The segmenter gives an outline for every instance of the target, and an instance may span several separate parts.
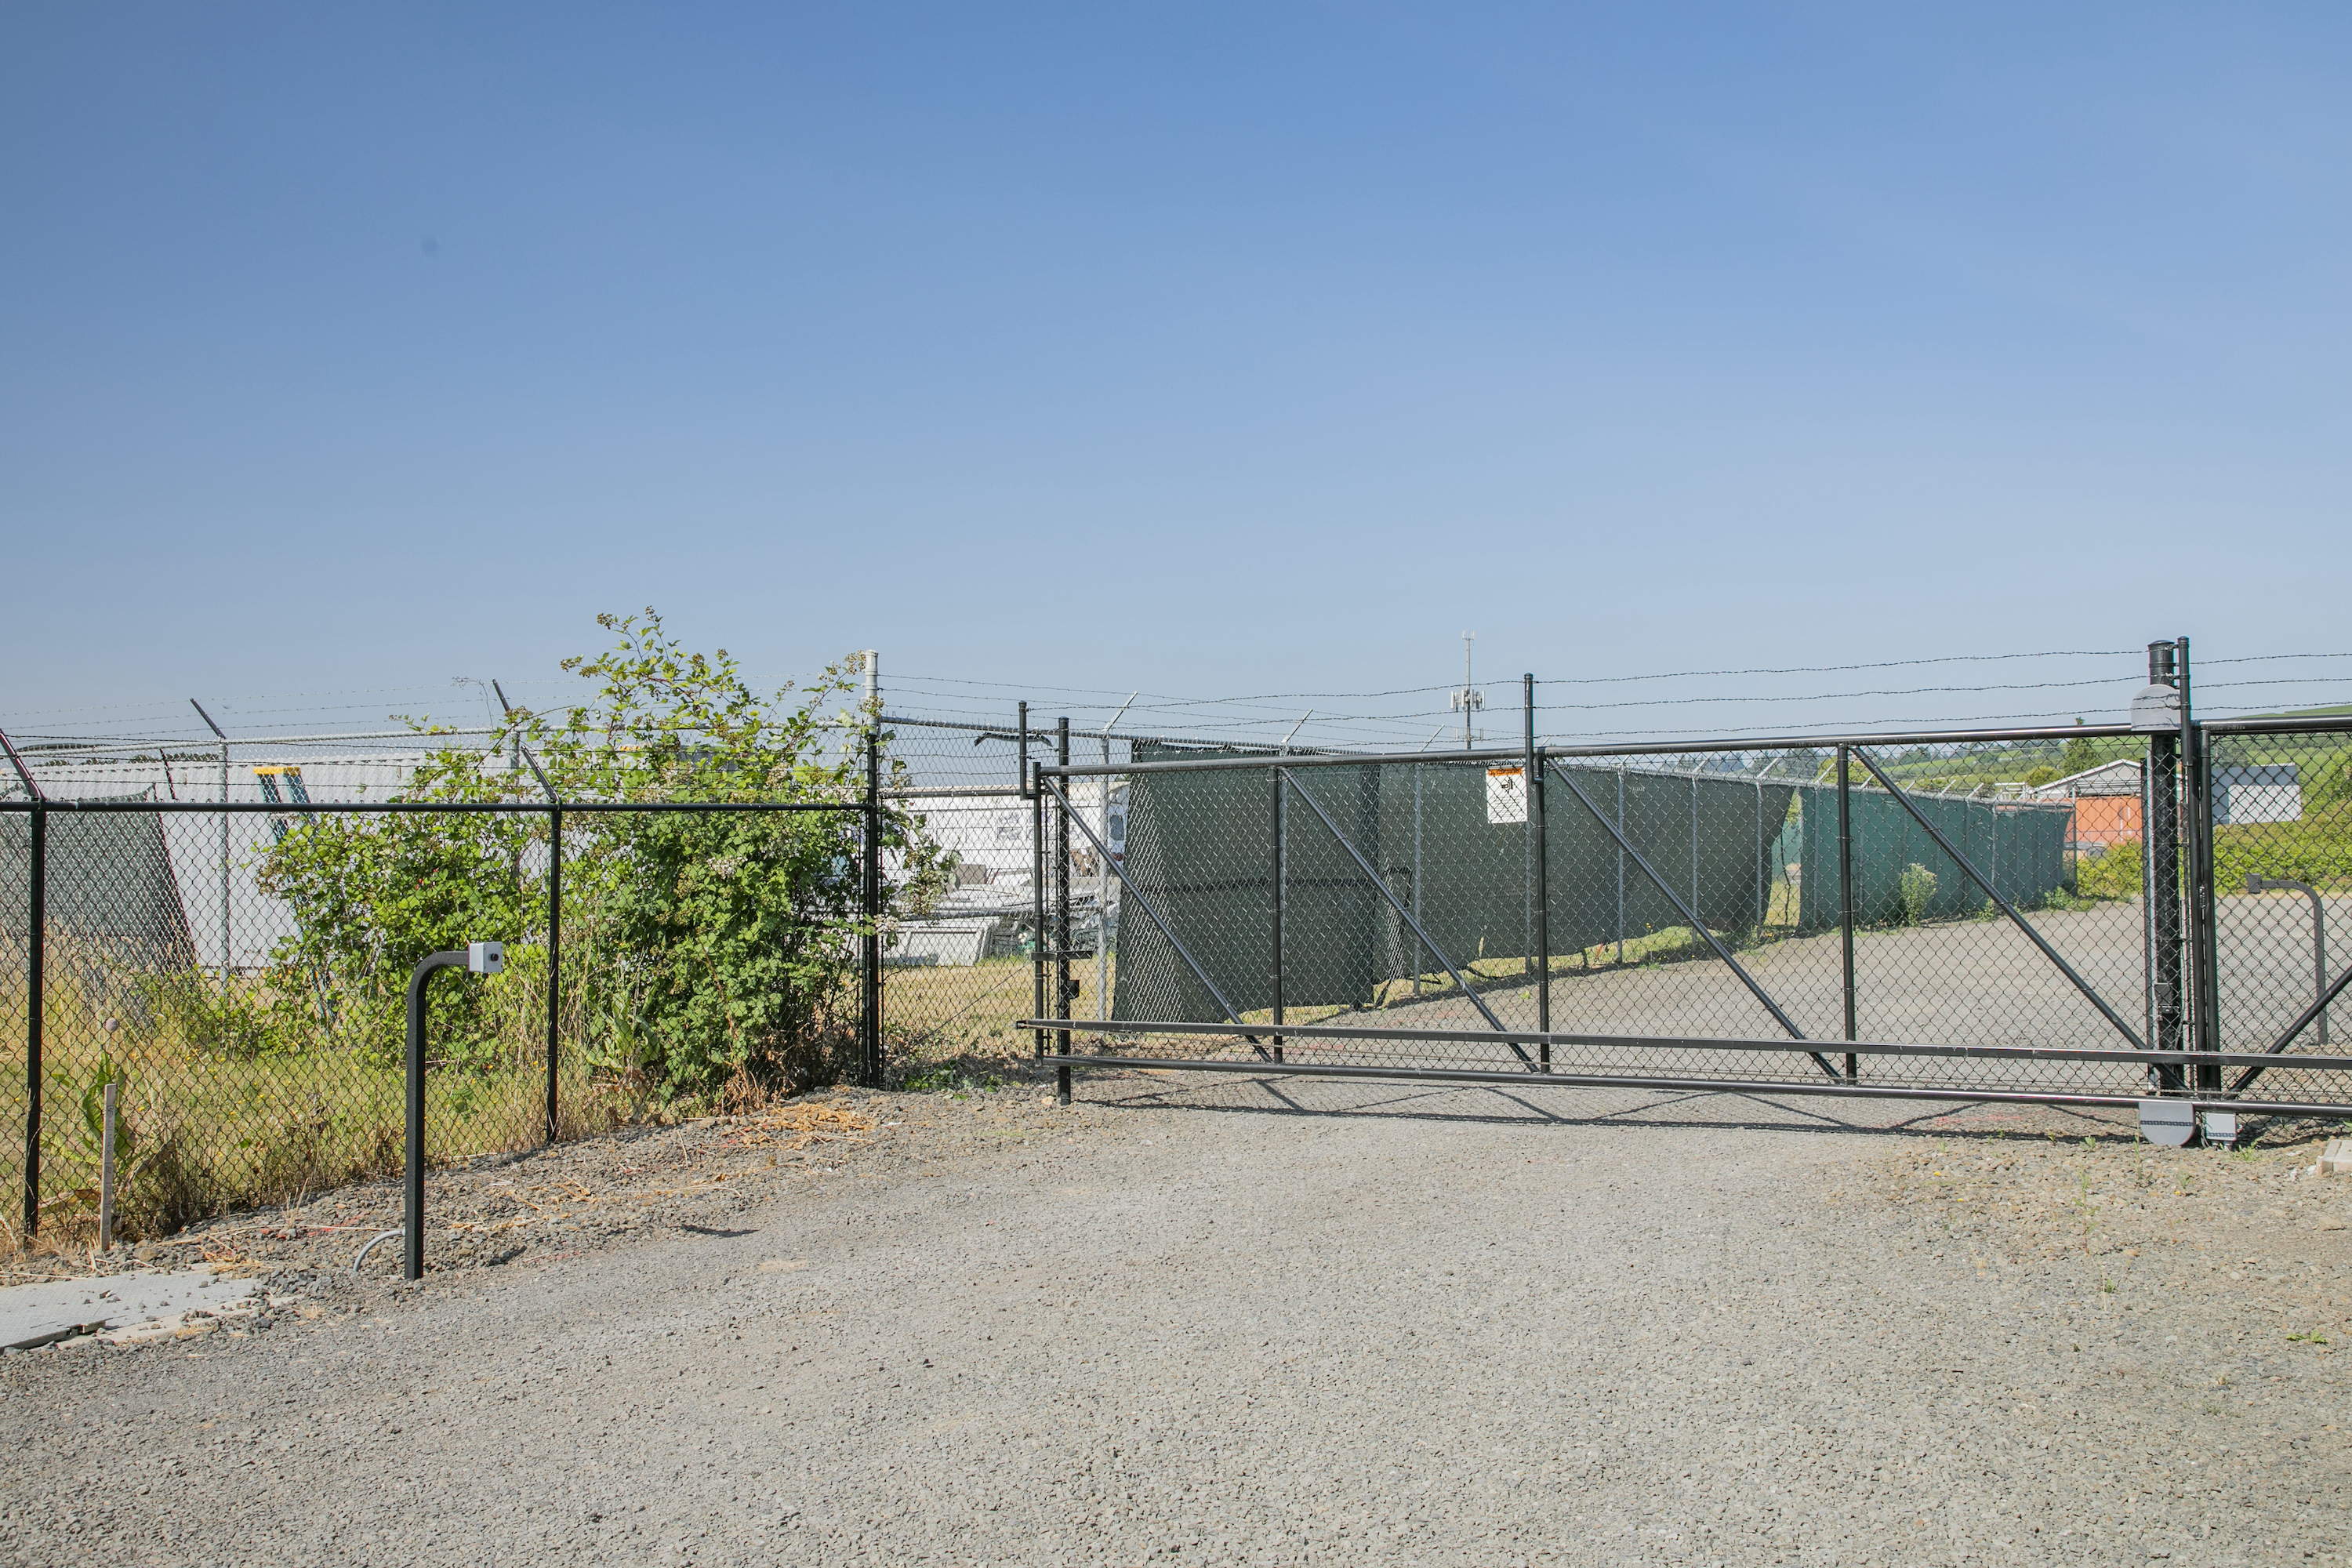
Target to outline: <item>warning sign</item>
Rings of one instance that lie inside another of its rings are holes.
[[[1490,824],[1518,824],[1528,821],[1528,800],[1523,769],[1518,766],[1489,768],[1486,773],[1486,816]]]

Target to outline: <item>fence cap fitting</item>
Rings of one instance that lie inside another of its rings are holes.
[[[467,948],[467,967],[469,972],[478,974],[495,974],[502,972],[505,965],[505,944],[501,942],[472,942]]]
[[[2134,731],[2153,733],[2178,731],[2180,721],[2180,700],[2177,687],[2160,684],[2148,684],[2136,693],[2131,701],[2127,722]]]

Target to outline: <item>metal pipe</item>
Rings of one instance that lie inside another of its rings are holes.
[[[1557,1072],[1545,1081],[1563,1087],[1630,1089],[1751,1095],[1786,1094],[1953,1103],[2036,1103],[2132,1109],[2141,1102],[2134,1096],[1966,1089],[1916,1089],[1803,1080],[1745,1080]],[[1326,1065],[1101,1056],[1072,1058],[1074,1068],[1118,1068],[1450,1083],[1524,1085],[1525,1074],[1477,1070]],[[2220,1098],[2189,1103],[2246,1114],[2320,1119],[2352,1118],[2352,1104],[2233,1101]]]
[[[0,731],[0,744],[26,790],[30,812],[26,949],[27,976],[26,1067],[27,1097],[24,1173],[23,1236],[28,1242],[37,1233],[38,1222],[43,1029],[45,1009],[46,867],[47,815],[44,794],[9,737]]]
[[[1180,957],[1226,1015],[1231,1023],[1263,1058],[1269,1054],[1240,1019],[1239,1013],[1128,874],[1123,864],[1115,868],[1125,897],[1132,896],[1145,915],[1162,934]],[[1067,806],[1060,784],[1040,773],[1040,795],[1049,790]],[[1107,847],[1080,817],[1076,821],[1079,830],[1096,845],[1097,850],[1107,855]],[[1038,1024],[1041,1058],[1043,1030],[1045,1026]],[[1015,1023],[1014,1028],[1031,1026],[1024,1023]],[[1034,1016],[1041,1016],[1044,1011],[1042,1005]]]
[[[1411,921],[1415,935],[1444,967],[1455,984],[1498,1035],[1506,1027],[1422,927],[1411,915],[1370,864],[1339,828],[1336,823],[1298,780],[1279,769],[1276,774],[1303,798],[1334,838],[1358,865],[1359,868],[1398,912]],[[1513,1048],[1531,1068],[1537,1064],[1514,1044]]]
[[[2183,891],[2179,858],[2182,811],[2180,736],[2158,731],[2148,734],[2145,778],[2147,799],[2144,838],[2144,913],[2151,955],[2149,982],[2154,1025],[2148,1044],[2168,1051],[2181,1043],[2188,1005],[2183,973]],[[2177,647],[2170,640],[2147,645],[2149,684],[2177,686]],[[2172,1092],[2187,1087],[2185,1074],[2159,1067],[2152,1076],[2158,1092]]]
[[[466,965],[468,955],[464,950],[433,952],[416,964],[407,989],[407,1025],[405,1067],[405,1165],[404,1176],[404,1278],[411,1282],[421,1279],[424,1271],[425,1072],[425,1004],[427,980],[436,969]]]
[[[881,927],[884,904],[881,876],[880,736],[878,729],[868,728],[866,738],[866,796],[864,804],[862,859],[861,1010],[864,1029],[862,1079],[866,1087],[878,1089],[884,1086],[883,996],[881,978]]]
[[[1283,1040],[1279,1029],[1285,1020],[1284,990],[1285,898],[1286,871],[1286,805],[1283,771],[1277,767],[1270,773],[1270,858],[1269,862],[1271,1020],[1276,1030],[1269,1038],[1274,1060],[1283,1061]]]
[[[2127,737],[2135,733],[2128,725],[2073,726],[1818,736],[1767,736],[1706,741],[1548,746],[1553,760],[1775,751],[1840,745],[1964,745],[2024,740]],[[1180,772],[1270,766],[1274,753],[1260,751],[1244,754],[1122,765],[1114,769],[1088,763],[1054,771],[1073,776],[1106,772]],[[1294,767],[1370,765],[1427,760],[1426,751],[1412,752],[1335,752],[1315,755],[1294,753],[1281,758],[1282,766]],[[1444,752],[1446,761],[1457,763],[1510,762],[1521,754],[1517,747]],[[2316,722],[2297,728],[2336,727]]]
[[[550,855],[547,899],[549,939],[545,1033],[545,1138],[551,1145],[560,1135],[559,1058],[561,1010],[562,898],[563,814],[562,801],[531,750],[521,742],[519,731],[516,736],[516,753],[524,761],[547,798],[550,819]]]
[[[1857,1005],[1853,861],[1852,852],[1849,747],[1837,748],[1837,817],[1844,1038],[1850,1041],[1857,1037]],[[1858,1076],[1858,1063],[1853,1053],[1849,1052],[1844,1065],[1846,1078],[1851,1081]]]
[[[1725,945],[1707,928],[1619,828],[1601,813],[1567,770],[1555,760],[1551,765],[1596,820],[1616,838],[1620,847],[1676,907],[1692,927],[1792,1038],[1802,1041],[1807,1037]],[[1836,1069],[1817,1052],[1807,1052],[1824,1073],[1836,1077]]]
[[[2197,1049],[2209,1053],[2221,1049],[2212,826],[2213,807],[2210,752],[2201,729],[2194,722],[2189,637],[2176,638],[2181,733],[2188,881],[2186,970],[2189,987],[2189,1023]],[[2222,1085],[2220,1068],[2207,1065],[2195,1068],[2197,1089],[2218,1091]]]
[[[1031,920],[1033,988],[1033,1016],[1045,1015],[1045,910],[1044,883],[1045,807],[1042,791],[1036,787],[1041,771],[1030,760],[1030,730],[1026,700],[1018,703],[1019,761],[1023,794],[1031,805],[1030,837],[1032,849]],[[1033,1044],[1035,1056],[1042,1060],[1046,1054],[1047,1032],[1042,1028],[1035,1032]]]
[[[1535,743],[1535,679],[1531,672],[1525,674],[1525,780],[1531,853],[1532,885],[1531,895],[1538,977],[1537,995],[1539,1031],[1549,1032],[1551,1021],[1551,972],[1549,923],[1548,826],[1545,812],[1545,787],[1542,771],[1544,753]],[[1538,1069],[1549,1072],[1552,1062],[1548,1042],[1538,1051]]]
[[[1947,856],[1958,864],[2020,931],[2023,932],[2116,1030],[2135,1046],[2146,1050],[2147,1045],[2126,1022],[1989,881],[1877,763],[1865,748],[1853,747],[1853,755],[1931,837]]]
[[[1756,1037],[1648,1036],[1585,1031],[1505,1031],[1500,1034],[1458,1029],[1319,1024],[1289,1026],[1286,1032],[1292,1039],[1473,1045],[1505,1043],[1682,1050],[1714,1049],[1755,1053],[1798,1052],[1803,1042]],[[1856,1053],[1894,1058],[2141,1065],[2153,1054],[2178,1063],[2210,1059],[2207,1054],[2189,1051],[2158,1053],[2123,1047],[1974,1046],[1875,1041],[1853,1041]],[[2267,1053],[2222,1053],[2222,1063],[2302,1071],[2352,1071],[2352,1057],[2297,1057],[2284,1062]],[[1230,1025],[1175,1020],[1121,1021],[1119,1034],[1132,1036],[1164,1034],[1196,1037],[1224,1037],[1234,1032]],[[1034,1020],[1018,1020],[1014,1028],[1033,1027]]]
[[[225,985],[233,965],[231,934],[231,889],[232,869],[231,822],[225,811],[221,820],[220,898],[220,976]],[[221,742],[221,803],[225,808],[229,802],[231,740],[196,700],[191,698],[189,702]]]
[[[810,813],[856,813],[866,809],[861,799],[834,802],[569,801],[565,809],[583,814]],[[310,800],[299,805],[302,815],[542,814],[548,809],[544,802],[510,800],[474,802],[415,801],[331,802]],[[178,815],[257,815],[287,816],[289,809],[286,802],[233,802],[225,805],[202,802],[47,799],[48,809],[82,815],[131,814]]]
[[[1055,1033],[1057,1054],[1066,1059],[1070,1053],[1071,1035],[1066,1024],[1071,1015],[1070,942],[1069,829],[1071,812],[1066,800],[1059,800],[1055,817],[1054,858],[1054,1014],[1064,1024]],[[1057,720],[1055,753],[1058,763],[1066,764],[1069,757],[1069,724],[1066,715]],[[1070,1079],[1066,1067],[1056,1076],[1060,1104],[1069,1104]]]

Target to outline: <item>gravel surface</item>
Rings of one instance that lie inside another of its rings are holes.
[[[531,1223],[437,1237],[441,1268],[417,1288],[348,1280],[349,1231],[312,1254],[304,1215],[247,1217],[234,1238],[301,1307],[162,1342],[29,1351],[0,1361],[0,1431],[20,1456],[0,1505],[0,1560],[27,1563],[1911,1563],[2345,1562],[2352,1477],[2339,1429],[2352,1326],[2352,1179],[2295,1177],[2315,1144],[2232,1153],[2148,1150],[2117,1122],[2045,1110],[1840,1105],[1688,1095],[1129,1077],[1087,1079],[1067,1111],[1027,1086],[988,1096],[856,1095],[820,1102],[873,1125],[779,1152],[804,1133],[745,1121],[647,1131],[446,1177],[436,1224]],[[554,1204],[559,1165],[580,1185],[629,1164],[640,1195]],[[564,1218],[490,1212],[506,1179]]]

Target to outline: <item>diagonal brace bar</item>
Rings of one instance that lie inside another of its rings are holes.
[[[1634,863],[1666,897],[1693,929],[1702,936],[1718,958],[1727,964],[1792,1039],[1802,1041],[1807,1037],[1691,908],[1612,821],[1600,810],[1567,769],[1553,762],[1554,771]],[[1807,1053],[1823,1072],[1835,1079],[1842,1077],[1837,1068],[1817,1051]]]
[[[2296,1037],[2326,1010],[2352,981],[2352,968],[2347,968],[2327,988],[2267,1049],[2267,1055],[2282,1055]],[[2229,1088],[2232,1095],[2242,1091],[2265,1070],[2264,1066],[2253,1066],[2247,1070]]]
[[[2026,935],[2094,1006],[2137,1048],[2147,1049],[2147,1044],[2088,983],[1996,889],[1991,881],[1965,857],[1919,808],[1914,800],[1892,780],[1864,747],[1854,745],[1850,752],[1930,836],[1948,857],[1960,867],[2022,933]]]
[[[1133,896],[1149,919],[1168,940],[1180,957],[1209,993],[1261,1058],[1272,1060],[1270,1053],[1243,1024],[1236,1009],[1124,870],[1123,866],[1110,855],[1107,846],[1069,803],[1060,779],[1038,770],[1035,780],[1053,794],[1069,814],[1068,820],[1079,827],[1102,860],[1118,878],[1123,889]]]
[[[1417,939],[1427,948],[1496,1033],[1508,1033],[1506,1027],[1430,937],[1423,927],[1356,847],[1344,835],[1323,807],[1287,769],[1276,768],[1276,773],[1307,804],[1339,844],[1349,853],[1368,879],[1410,926]],[[1533,1069],[1538,1064],[1516,1041],[1507,1041],[1521,1061]]]

